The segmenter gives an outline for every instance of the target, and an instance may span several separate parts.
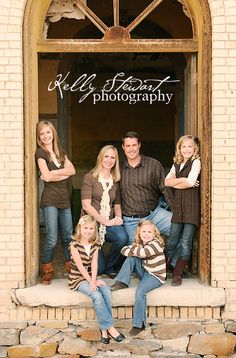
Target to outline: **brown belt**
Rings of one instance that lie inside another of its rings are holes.
[[[130,215],[124,215],[125,217],[134,218],[141,218],[139,219],[144,218],[148,216],[152,213],[152,210],[151,210],[147,212],[142,214]]]

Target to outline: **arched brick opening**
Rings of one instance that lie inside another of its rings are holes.
[[[210,12],[207,0],[187,0],[181,1],[189,15],[192,23],[193,39],[180,39],[176,41],[168,39],[153,40],[144,42],[134,40],[130,41],[125,35],[117,41],[111,41],[112,34],[108,31],[105,41],[92,41],[88,42],[76,40],[48,40],[43,38],[43,31],[46,13],[52,0],[28,0],[26,4],[24,18],[24,88],[25,158],[25,246],[26,258],[25,269],[27,286],[35,284],[38,274],[39,250],[38,199],[35,163],[33,159],[36,146],[35,133],[35,127],[39,117],[38,108],[38,53],[43,52],[137,52],[193,52],[197,54],[197,91],[198,135],[204,146],[202,153],[202,162],[203,162],[201,190],[202,202],[202,221],[200,230],[199,251],[199,278],[204,282],[210,282],[210,262],[211,250],[210,246],[211,234],[211,116],[211,21]],[[117,2],[113,0],[113,5],[115,10]]]

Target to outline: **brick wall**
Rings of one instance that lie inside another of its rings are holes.
[[[24,176],[23,153],[24,149],[23,144],[23,93],[22,70],[22,30],[21,32],[24,1],[8,1],[0,0],[0,76],[1,80],[0,85],[0,192],[0,308],[0,319],[8,318],[7,307],[11,307],[10,292],[11,288],[22,286],[24,278]]]
[[[212,112],[213,130],[213,156],[212,219],[212,287],[225,287],[227,295],[227,303],[224,315],[230,318],[236,318],[236,243],[234,239],[236,235],[236,97],[236,7],[235,0],[209,0],[212,15],[213,37],[213,76],[212,80],[213,88],[213,108]],[[24,138],[23,105],[22,59],[22,19],[25,0],[0,0],[0,79],[0,205],[0,320],[7,320],[9,316],[9,307],[12,315],[15,308],[10,299],[10,288],[23,287],[24,277],[24,171],[23,164]]]
[[[212,286],[225,288],[227,296],[227,302],[225,316],[236,318],[236,244],[235,240],[236,234],[236,138],[236,20],[236,3],[232,0],[226,1],[211,1],[210,5],[212,16],[213,38],[213,44],[212,63],[213,67],[212,86],[213,106],[212,110],[213,146],[212,150],[213,156],[212,171],[213,169],[212,184]]]

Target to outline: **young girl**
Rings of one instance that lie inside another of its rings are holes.
[[[126,246],[120,252],[127,257],[115,279],[116,280],[115,284],[111,287],[112,291],[127,288],[130,284],[132,271],[135,271],[140,281],[137,287],[135,299],[133,322],[133,326],[129,333],[130,335],[134,336],[144,330],[146,325],[146,294],[150,291],[161,286],[164,282],[166,277],[166,268],[165,257],[163,251],[164,243],[156,226],[150,220],[143,220],[138,225],[136,232],[135,240],[132,245]]]
[[[61,148],[58,136],[56,130],[51,122],[47,121],[40,121],[37,125],[37,143],[38,147],[35,156],[40,172],[41,178],[44,183],[44,187],[41,199],[41,206],[44,215],[46,228],[46,236],[43,249],[42,260],[42,269],[41,284],[50,284],[54,270],[53,259],[58,236],[58,222],[60,226],[62,247],[64,256],[66,260],[65,269],[68,273],[70,265],[70,256],[68,250],[68,246],[71,240],[73,229],[68,187],[68,178],[76,173],[74,167],[67,157],[65,151]]]
[[[83,215],[80,219],[77,225],[75,234],[70,245],[71,257],[71,268],[68,285],[71,290],[77,290],[91,297],[98,321],[101,332],[101,342],[106,344],[110,343],[109,342],[111,336],[115,341],[120,342],[125,338],[123,334],[119,333],[113,325],[111,295],[110,287],[106,285],[104,281],[97,279],[98,261],[98,252],[100,248],[100,242],[98,236],[97,224],[93,217],[89,215]]]
[[[172,259],[177,257],[177,261],[173,272],[172,283],[173,286],[179,286],[182,282],[182,274],[184,269],[187,264],[191,254],[193,237],[196,228],[199,224],[200,216],[199,183],[199,177],[201,166],[199,152],[199,145],[198,138],[188,135],[186,135],[181,137],[177,143],[175,156],[173,165],[165,180],[165,185],[174,188],[173,213],[172,221],[169,238],[167,241],[165,249],[167,260],[167,266],[171,265]]]

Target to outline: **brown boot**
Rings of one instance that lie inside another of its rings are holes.
[[[49,285],[51,282],[53,276],[54,268],[53,262],[49,262],[51,263],[42,264],[41,267],[42,271],[41,276],[41,283],[44,285]]]
[[[182,284],[182,274],[184,269],[187,264],[187,260],[184,260],[180,258],[178,258],[176,264],[176,265],[173,272],[172,281],[172,286],[178,286]]]
[[[71,266],[71,261],[67,261],[65,264],[64,271],[64,276],[68,276],[70,274]]]

